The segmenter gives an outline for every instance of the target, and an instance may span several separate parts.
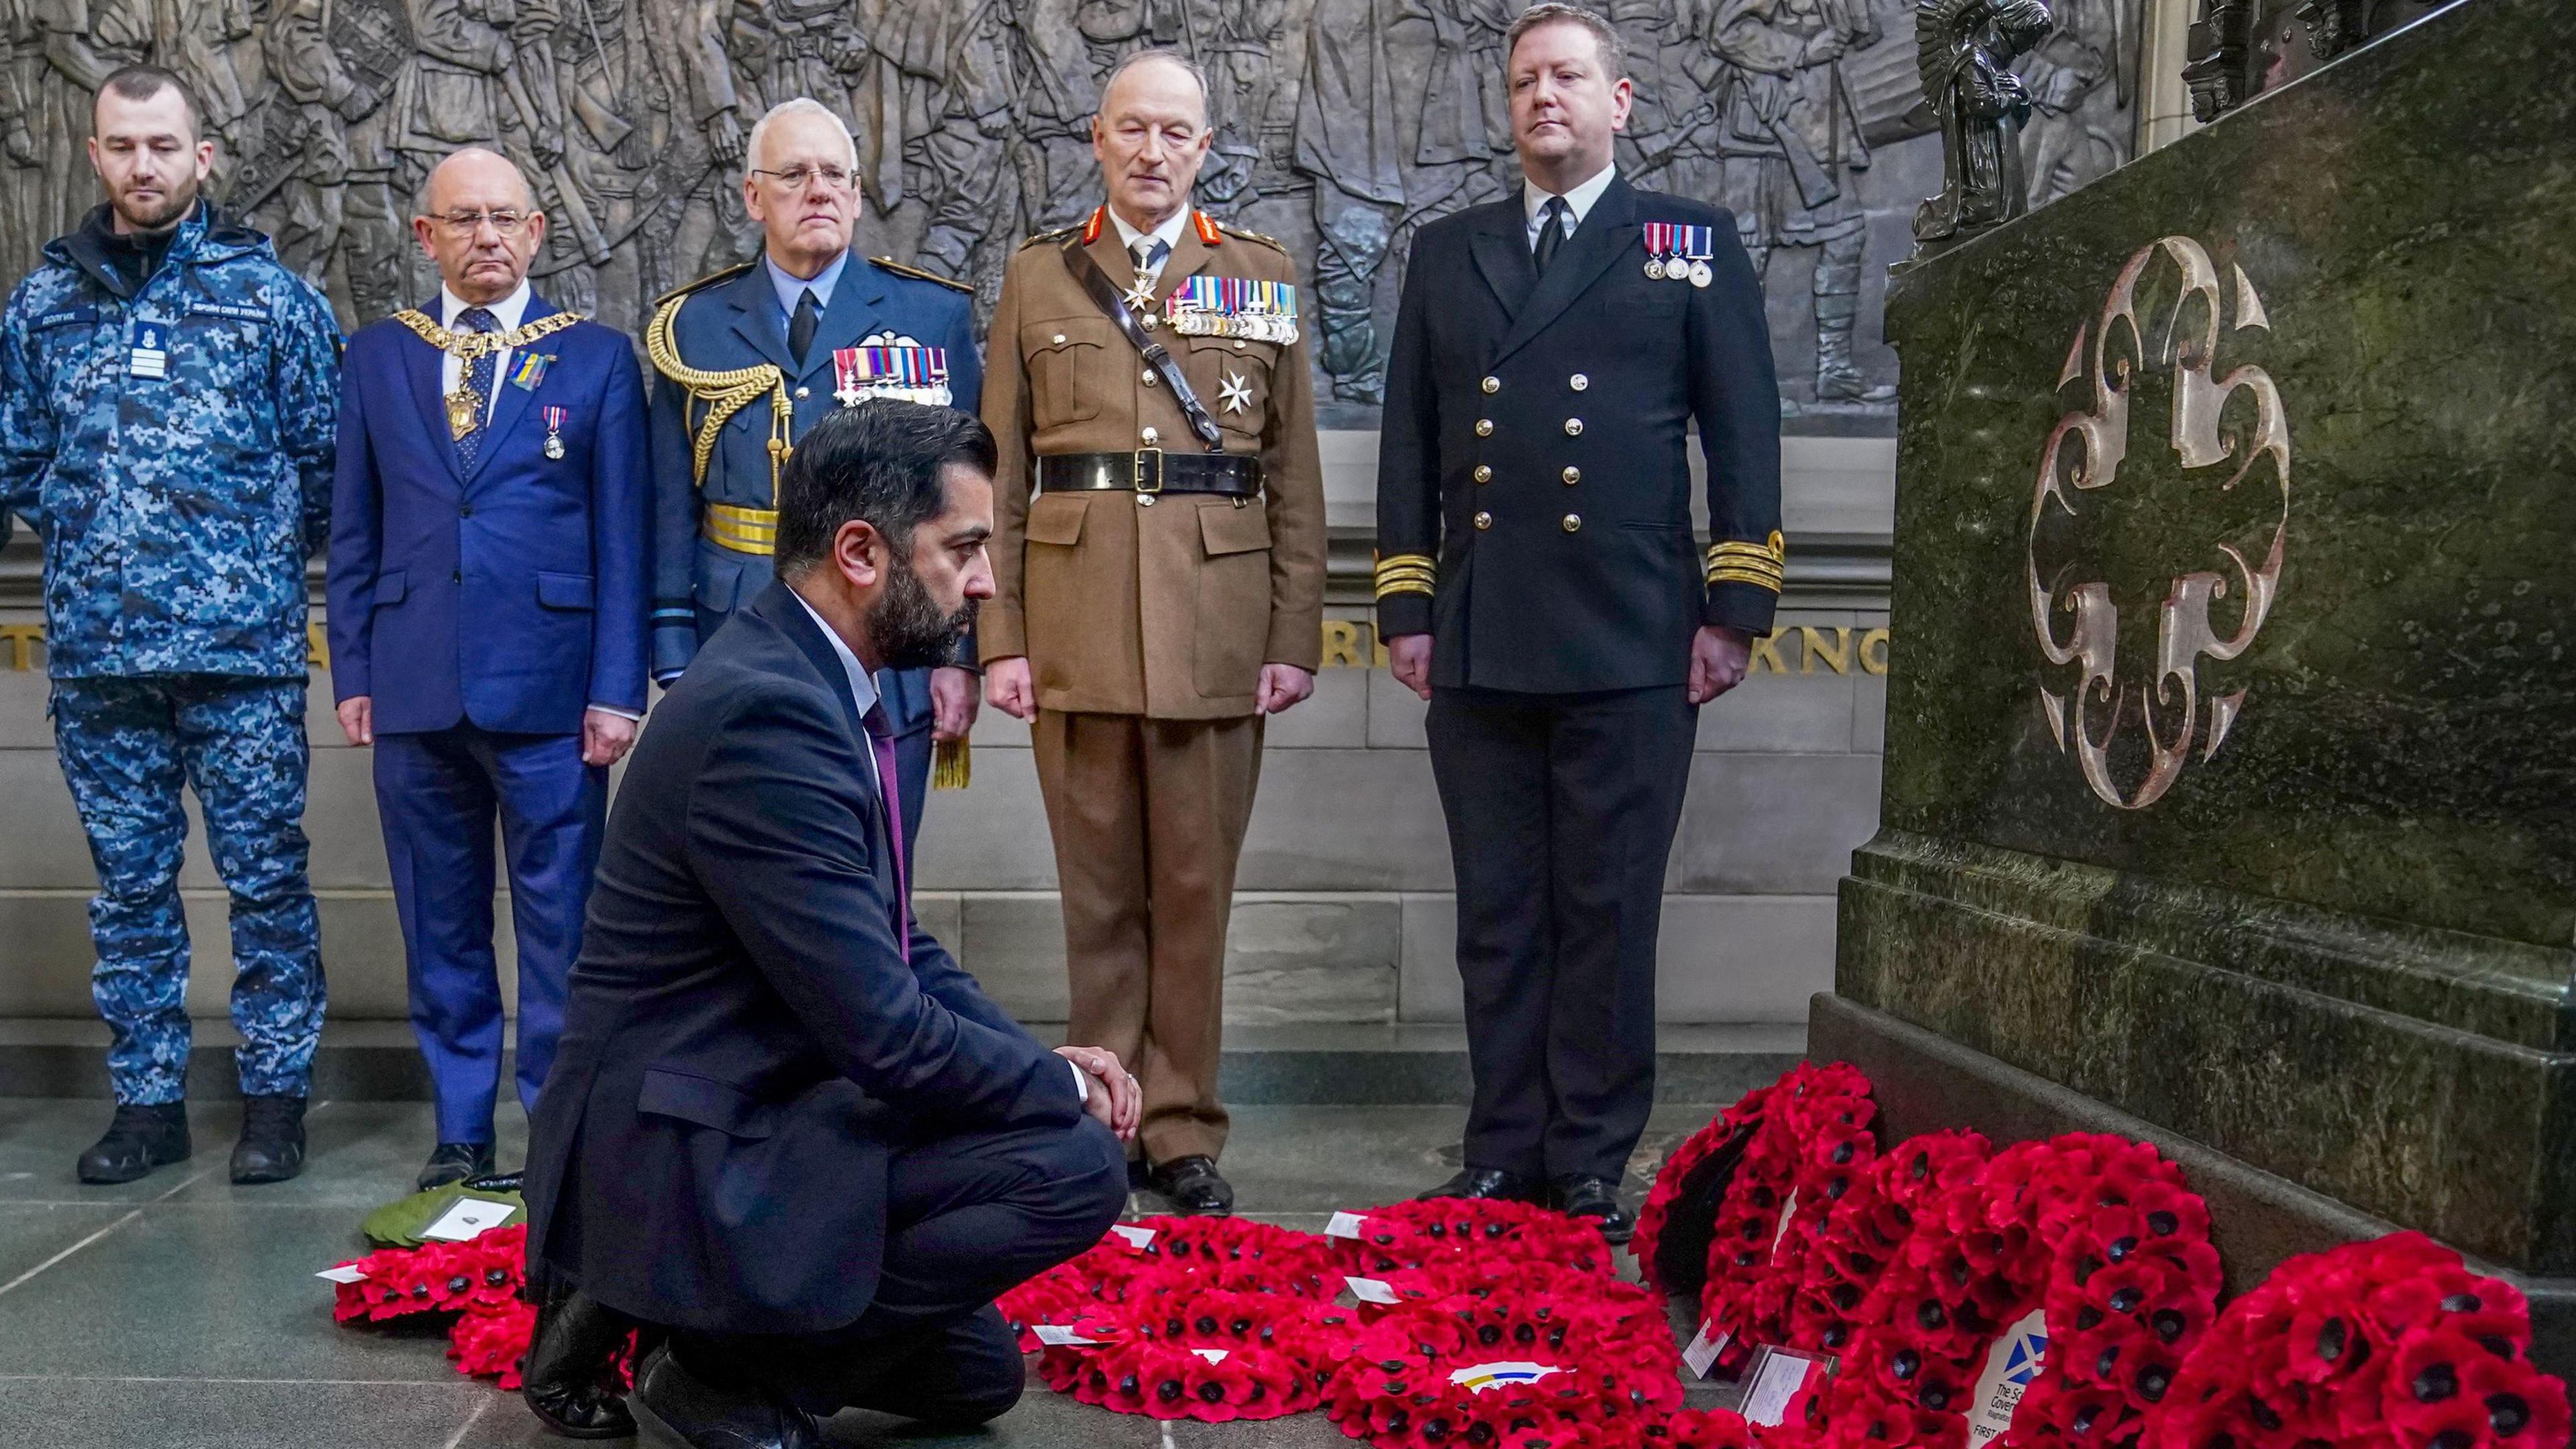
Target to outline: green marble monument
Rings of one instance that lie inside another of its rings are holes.
[[[2576,93],[2576,8],[2561,0],[2461,0],[2060,201],[1905,269],[1891,290],[1887,328],[1903,359],[1890,692],[1882,827],[1842,882],[1837,994],[1817,998],[1810,1051],[1872,1069],[1897,1131],[1965,1122],[2006,1138],[2081,1127],[2127,1130],[2168,1143],[2211,1199],[2237,1287],[2289,1254],[2395,1226],[2420,1228],[2533,1288],[2545,1364],[2576,1361],[2576,1013]]]

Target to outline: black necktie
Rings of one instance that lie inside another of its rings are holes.
[[[1544,276],[1561,247],[1565,237],[1564,223],[1568,209],[1564,197],[1556,196],[1549,199],[1542,209],[1540,227],[1534,250],[1535,265],[1539,275]]]
[[[1141,278],[1150,276],[1170,255],[1170,246],[1157,238],[1148,237],[1139,239],[1131,248],[1136,264],[1137,275]]]
[[[819,307],[814,291],[809,287],[802,291],[790,322],[788,338],[791,354],[800,365],[804,362],[814,336],[819,318]]]

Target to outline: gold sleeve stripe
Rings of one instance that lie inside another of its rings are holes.
[[[1774,594],[1782,592],[1782,583],[1778,579],[1751,571],[1729,567],[1710,569],[1707,578],[1707,584],[1734,583],[1748,584]]]
[[[1729,582],[1748,584],[1775,594],[1782,592],[1785,579],[1785,548],[1782,534],[1774,529],[1763,544],[1734,540],[1720,540],[1708,549],[1706,579],[1710,585]]]
[[[1436,588],[1437,562],[1427,554],[1400,554],[1379,559],[1375,572],[1375,597],[1380,599],[1403,594],[1433,595]]]

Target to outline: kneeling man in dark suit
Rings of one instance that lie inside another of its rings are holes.
[[[949,660],[978,600],[991,597],[992,435],[971,414],[891,400],[832,413],[801,440],[780,480],[775,582],[711,638],[649,719],[613,808],[557,1058],[534,1115],[527,1181],[530,1277],[544,1286],[526,1374],[530,1404],[555,1428],[589,1438],[623,1431],[625,1414],[599,1380],[600,1346],[629,1320],[663,1330],[628,1402],[648,1444],[800,1447],[819,1443],[814,1418],[858,1406],[958,1428],[998,1416],[1021,1392],[1022,1362],[992,1299],[1100,1239],[1126,1200],[1124,1149],[1139,1114],[1135,1081],[1109,1051],[1071,1045],[1052,1053],[997,1008],[909,914],[892,742],[871,674]]]

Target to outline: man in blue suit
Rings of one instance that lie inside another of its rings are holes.
[[[736,607],[756,597],[772,578],[777,480],[787,452],[828,412],[879,397],[976,410],[982,377],[972,324],[971,287],[890,262],[853,257],[850,244],[860,210],[855,143],[843,120],[817,101],[799,97],[775,106],[750,132],[743,185],[746,209],[765,228],[763,257],[694,282],[662,299],[648,332],[648,351],[660,376],[651,405],[656,509],[652,673],[667,686]],[[917,838],[934,739],[962,739],[978,708],[981,686],[965,667],[894,670],[881,683],[897,739],[897,787],[908,850]],[[960,660],[975,659],[971,637]]]
[[[423,1188],[491,1171],[504,1022],[493,944],[493,830],[497,811],[508,862],[520,974],[516,1074],[520,1102],[532,1106],[553,1057],[567,975],[578,953],[604,816],[608,768],[627,752],[646,703],[647,441],[640,371],[624,335],[553,308],[532,293],[525,274],[546,224],[517,168],[491,151],[465,149],[432,172],[414,229],[445,281],[437,301],[368,326],[351,338],[344,366],[328,583],[331,664],[340,720],[352,745],[374,745],[376,788],[408,961],[412,1019],[435,1084],[438,1141],[418,1181]]]
[[[819,1449],[813,1418],[858,1406],[954,1430],[998,1416],[1020,1395],[1023,1361],[993,1299],[1097,1241],[1126,1201],[1123,1149],[1139,1118],[1137,1082],[1111,1052],[1086,1045],[1049,1050],[1011,1020],[909,915],[901,838],[881,783],[893,772],[891,737],[873,674],[953,656],[974,599],[991,598],[994,438],[971,413],[877,400],[825,418],[784,471],[775,580],[735,612],[655,710],[611,819],[588,939],[573,978],[561,1056],[531,1122],[527,1262],[541,1302],[523,1372],[530,1407],[556,1429],[596,1438],[639,1424],[648,1444],[719,1449]],[[628,1406],[617,1406],[608,1365],[630,1321],[651,1329]]]

